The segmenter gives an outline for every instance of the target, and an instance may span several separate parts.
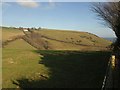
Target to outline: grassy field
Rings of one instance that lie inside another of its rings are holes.
[[[97,36],[93,34],[85,32],[75,31],[61,30],[56,30],[52,29],[54,30],[50,29],[42,29],[36,32],[40,33],[42,35],[46,36],[50,38],[63,41],[68,42],[74,43],[77,44],[89,45],[94,46],[105,46],[103,47],[110,45],[111,43],[111,42]]]
[[[29,45],[29,44],[22,40],[18,40],[16,41],[15,41],[11,43],[4,48],[3,49],[3,53],[2,51],[3,57],[2,56],[3,62],[3,66],[2,71],[3,69],[2,73],[3,77],[3,88],[16,88],[16,85],[13,84],[12,81],[17,79],[18,78],[26,77],[33,78],[31,77],[35,78],[33,77],[38,73],[42,73],[47,74],[48,72],[44,65],[39,65],[38,63],[40,59],[40,55],[32,51],[36,50],[35,48]]]
[[[2,41],[7,41],[5,40],[11,39],[16,36],[20,35],[24,35],[25,34],[21,31],[17,29],[9,28],[4,28],[6,27],[2,28]]]
[[[74,45],[76,44],[65,43],[54,40],[47,39],[42,37],[43,40],[48,42],[50,46],[51,46],[53,50],[38,50],[32,46],[22,39],[18,39],[9,43],[3,47],[2,52],[2,65],[3,63],[2,72],[2,76],[3,74],[2,80],[2,84],[3,88],[22,88],[23,90],[26,88],[58,88],[56,87],[65,88],[101,88],[101,87],[105,73],[107,67],[107,63],[109,59],[111,53],[107,51],[98,51],[97,52],[97,48],[92,49],[92,47],[85,47]],[[93,37],[100,42],[99,43],[99,45],[101,41],[104,47],[105,46],[111,43],[102,39],[98,39],[98,37],[94,35],[92,36],[87,34],[90,34],[88,33],[80,34],[80,35],[76,32],[56,31],[48,31],[45,33],[46,31],[41,30],[36,32],[40,32],[39,33],[48,37],[60,40],[69,41],[69,42],[73,41],[75,42],[80,39],[83,39],[82,44],[94,44],[91,41]],[[23,35],[23,31],[18,31],[14,29],[10,30],[6,29],[4,29],[2,33],[3,33],[3,41],[6,40],[10,39],[11,37],[19,35]],[[86,34],[88,37],[85,37]],[[79,36],[82,35],[84,36]],[[38,44],[41,45],[43,44]],[[77,51],[80,50],[82,51]],[[87,50],[89,51],[84,51]]]
[[[38,30],[34,31],[35,33],[37,32],[37,34],[36,34],[33,37],[33,33],[29,38],[28,36],[29,40],[28,41],[33,44],[34,44],[34,47],[38,47],[38,49],[43,50],[47,49],[50,50],[73,50],[90,51],[96,51],[107,50],[109,49],[105,47],[107,47],[112,44],[111,43],[111,42],[97,36],[96,35],[85,32],[72,31],[62,30],[43,29]],[[15,40],[14,38],[24,34],[21,30],[13,28],[11,28],[3,27],[2,30],[2,42],[9,40],[10,41]],[[46,37],[39,37],[39,34],[37,37],[38,32],[41,35]],[[8,42],[4,43],[4,45],[6,45],[10,42],[6,43]]]
[[[54,50],[48,51],[36,50],[36,49],[32,47],[24,41],[22,40],[18,40],[11,43],[4,48],[3,49],[3,75],[3,88],[17,88],[19,87],[24,89],[27,88],[47,88],[63,87],[70,88],[74,87],[83,88],[101,88],[102,83],[104,76],[106,70],[107,64],[110,54],[109,52],[89,52],[69,51],[52,51]]]
[[[107,50],[105,47],[106,46],[102,47],[88,46],[77,45],[70,43],[59,42],[54,40],[51,40],[43,38],[41,39],[45,41],[48,43],[49,50],[71,50],[75,51],[73,50],[82,51],[100,51],[104,50],[102,51]]]
[[[0,26],[0,42],[2,39],[2,28]]]
[[[111,45],[111,42],[97,36],[86,32],[69,31],[57,30],[42,29],[40,30],[32,31],[32,33],[26,33],[26,37],[25,38],[27,42],[28,42],[35,47],[40,50],[73,50],[90,51],[104,51],[109,49],[105,47],[107,47]]]
[[[0,88],[2,88],[2,48],[0,46]]]

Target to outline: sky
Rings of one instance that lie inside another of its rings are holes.
[[[21,27],[39,27],[53,29],[71,30],[78,31],[82,31],[92,33],[97,35],[101,37],[115,37],[114,32],[106,26],[102,24],[103,22],[99,20],[95,13],[94,14],[91,10],[91,7],[92,3],[90,2],[52,2],[52,0],[49,0],[49,2],[36,2],[32,0],[28,0],[32,2],[25,2],[25,0],[17,0],[17,2],[6,2],[2,3],[2,26],[6,26]]]

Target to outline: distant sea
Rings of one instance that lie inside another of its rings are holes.
[[[116,38],[112,37],[105,37],[104,39],[114,42],[115,42]]]

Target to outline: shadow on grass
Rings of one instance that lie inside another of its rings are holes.
[[[109,59],[110,55],[110,53],[108,52],[79,52],[57,51],[34,51],[41,54],[45,57],[42,58],[42,61],[39,62],[39,64],[43,64],[50,69],[50,77],[45,79],[44,75],[42,80],[33,80],[31,81],[25,78],[17,80],[14,82],[13,83],[17,85],[24,90],[26,90],[30,88],[101,88],[101,87],[104,77],[107,66],[107,63]]]

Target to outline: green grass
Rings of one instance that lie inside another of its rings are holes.
[[[5,45],[5,49],[9,49],[14,50],[15,49],[16,50],[20,49],[18,50],[37,50],[35,48],[26,42],[22,39],[19,39],[10,43],[6,46]]]
[[[41,33],[40,34],[48,37],[53,39],[69,42],[76,43],[77,44],[90,45],[95,46],[93,45],[98,46],[103,46],[103,47],[107,46],[111,44],[111,42],[97,36],[93,34],[85,32],[75,31],[61,30],[47,29],[42,29],[38,31],[35,32]]]
[[[40,33],[40,34],[45,36],[45,37],[37,37],[35,34],[35,37],[31,38],[29,37],[30,40],[28,41],[32,40],[31,41],[30,43],[34,43],[35,44],[34,46],[38,47],[43,50],[47,48],[45,48],[45,46],[49,47],[46,49],[50,50],[73,50],[90,51],[95,51],[108,50],[108,48],[105,48],[111,44],[111,42],[96,36],[96,35],[91,34],[86,32],[70,31],[66,30],[60,30],[44,29],[40,29],[42,30],[37,30],[34,32]],[[9,40],[11,40],[20,35],[24,35],[24,33],[20,30],[19,29],[3,27],[2,30],[2,40],[3,42]],[[47,37],[49,38],[44,38]],[[62,41],[64,42],[61,42]]]
[[[2,28],[2,41],[5,41],[19,35],[23,35],[25,34],[21,31],[17,29],[9,28]]]
[[[39,62],[43,64],[47,67],[50,68],[51,72],[51,74],[50,78],[46,81],[45,82],[41,81],[36,81],[35,84],[41,87],[67,87],[67,88],[71,87],[75,88],[79,87],[77,88],[101,88],[102,83],[105,73],[107,65],[107,61],[108,63],[110,53],[108,52],[82,52],[70,51],[72,52],[66,51],[39,51],[44,57],[42,59],[42,63],[41,61]],[[34,82],[30,82],[33,84],[34,84]],[[44,85],[45,83],[45,86]]]
[[[101,88],[101,87],[105,73],[107,67],[107,63],[109,59],[111,53],[106,51],[102,52],[102,51],[95,52],[97,51],[82,52],[78,51],[70,51],[61,50],[63,51],[57,50],[38,50],[33,47],[20,38],[19,40],[18,40],[11,42],[3,48],[2,53],[2,60],[3,58],[2,65],[3,63],[2,72],[3,77],[2,80],[3,81],[2,84],[3,88],[17,88],[18,86],[24,90],[26,88],[43,88],[41,87],[46,88],[52,87],[51,88],[58,87],[62,87],[73,88],[71,87],[78,88]],[[6,39],[9,38],[9,34],[7,35],[6,33]],[[58,45],[59,44],[53,43],[54,44]],[[65,36],[67,34],[66,32]]]
[[[0,42],[2,39],[2,28],[0,28]]]
[[[77,88],[101,88],[102,83],[105,73],[107,67],[107,63],[109,59],[110,53],[111,52],[89,52],[69,51],[58,51],[48,50],[50,51],[44,50],[39,51],[37,50],[27,50],[21,49],[23,50],[15,49],[11,49],[11,50],[3,48],[3,87],[6,88],[14,88],[18,86],[24,89],[27,88],[53,88],[57,87],[70,88],[74,87]],[[17,63],[11,64],[9,63],[10,60],[12,60]],[[41,56],[38,55],[41,54]],[[29,54],[29,58],[28,56]]]
[[[2,48],[0,46],[0,88],[2,88]]]
[[[68,31],[52,30],[48,31],[50,30],[41,30],[39,31],[35,31],[30,34],[27,35],[29,35],[29,39],[28,37],[25,38],[26,40],[27,41],[36,47],[41,50],[74,50],[89,51],[97,51],[108,50],[108,48],[105,48],[110,45],[110,42],[106,40],[103,39],[91,34],[86,33],[84,34],[84,32],[78,32]],[[86,35],[88,36],[85,36],[84,40],[83,37],[81,38],[80,35]],[[82,40],[83,43],[79,42],[77,41],[79,41]],[[96,40],[93,40],[94,38]],[[106,44],[106,45],[103,44],[107,43]],[[92,37],[93,39],[91,39]],[[100,43],[101,42],[103,43]]]
[[[4,48],[3,49],[2,53],[3,55],[2,59],[3,59],[2,65],[3,63],[2,71],[3,79],[2,77],[3,81],[2,79],[3,83],[2,81],[3,88],[15,88],[18,87],[11,82],[15,80],[17,80],[15,79],[24,77],[31,78],[37,78],[37,73],[46,74],[48,73],[48,69],[43,65],[38,64],[38,63],[40,59],[40,55],[32,51],[37,50],[31,46],[24,41],[22,40],[18,40],[16,41],[15,41],[11,43]]]

